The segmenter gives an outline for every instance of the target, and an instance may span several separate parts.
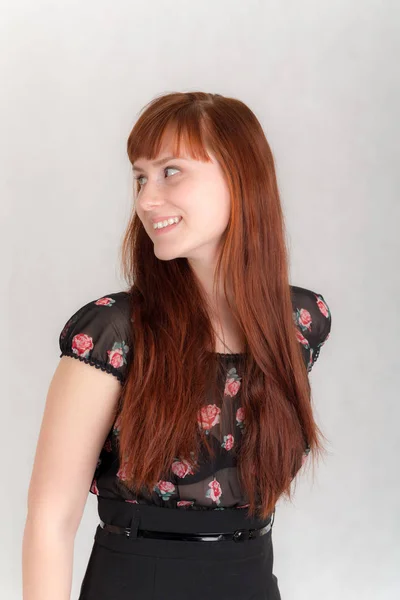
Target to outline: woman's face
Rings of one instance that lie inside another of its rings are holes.
[[[213,265],[217,256],[220,241],[229,221],[230,211],[230,194],[223,173],[214,156],[209,152],[212,162],[207,163],[190,158],[181,147],[182,158],[171,158],[157,166],[156,162],[172,156],[171,138],[167,134],[164,143],[157,158],[152,161],[138,159],[134,166],[134,177],[139,180],[140,187],[135,199],[135,210],[149,236],[154,244],[154,253],[160,260],[169,260],[180,257],[186,257],[193,266],[205,267]],[[180,222],[165,229],[153,229],[154,222],[164,221],[170,217],[181,217]]]

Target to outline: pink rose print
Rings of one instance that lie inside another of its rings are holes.
[[[194,503],[194,501],[191,501],[181,500],[177,502],[177,507],[183,507],[192,506]]]
[[[107,351],[108,357],[108,361],[113,367],[118,368],[122,367],[123,365],[127,363],[126,356],[127,352],[129,351],[129,347],[123,342],[114,342],[112,349]]]
[[[239,407],[236,412],[236,422],[239,427],[242,428],[244,427],[245,411],[244,407]]]
[[[180,478],[184,478],[186,475],[194,473],[192,467],[192,465],[186,460],[179,461],[179,459],[175,459],[172,465],[172,472]]]
[[[127,479],[128,478],[126,470],[126,465],[124,464],[125,465],[120,466],[118,471],[117,474],[116,474],[119,479],[123,481]]]
[[[317,299],[317,305],[321,313],[327,318],[329,317],[329,310],[326,304],[319,295],[315,295]]]
[[[299,329],[296,328],[296,335],[297,339],[301,344],[307,348],[309,347],[309,343],[307,339],[303,336]]]
[[[88,336],[89,335],[83,333],[79,333],[74,336],[72,340],[72,351],[79,356],[83,357],[87,357],[94,346],[92,337]]]
[[[218,504],[220,504],[220,498],[222,494],[222,492],[220,484],[214,477],[213,481],[211,481],[208,485],[210,489],[206,492],[206,497],[211,499]]]
[[[159,480],[157,484],[154,487],[154,491],[155,491],[161,496],[163,500],[168,500],[175,491],[175,487],[173,483],[167,481]]]
[[[226,383],[224,391],[224,394],[232,397],[236,395],[238,392],[240,388],[241,383],[238,381],[233,380],[235,379],[228,379]]]
[[[302,308],[298,310],[298,323],[303,331],[306,329],[309,331],[311,331],[312,320],[311,315],[309,311],[303,308]]]
[[[126,502],[134,504],[139,504],[138,500],[134,499],[130,500],[131,499],[125,499],[125,503]]]
[[[217,405],[213,404],[209,404],[209,405],[202,407],[200,413],[200,418],[198,421],[199,427],[205,429],[207,435],[212,427],[220,422],[220,417],[221,409]]]
[[[108,297],[103,297],[94,302],[95,305],[104,306],[111,306],[115,303],[115,299]]]
[[[238,376],[235,366],[228,371],[227,375],[227,379],[225,384],[224,395],[234,397],[238,392],[240,388],[241,384],[241,377]]]
[[[225,448],[227,450],[231,450],[234,444],[234,438],[232,434],[227,434],[229,435],[224,436],[224,441],[221,445],[221,447]]]
[[[94,478],[90,488],[91,493],[96,494],[94,495],[99,495],[99,491],[97,487],[97,482]]]

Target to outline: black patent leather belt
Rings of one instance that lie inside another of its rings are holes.
[[[199,534],[168,532],[162,532],[150,530],[137,529],[137,537],[190,541],[236,541],[234,542],[253,539],[268,533],[272,526],[273,518],[268,524],[258,529],[238,529],[233,532],[225,533],[205,533]],[[131,529],[113,525],[107,524],[100,520],[100,526],[107,532],[119,534],[124,534],[129,538]]]

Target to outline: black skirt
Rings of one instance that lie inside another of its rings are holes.
[[[95,533],[93,546],[80,591],[79,600],[277,600],[281,600],[277,577],[272,573],[273,559],[272,530],[259,537],[237,541],[199,541],[171,540],[137,537],[134,533],[128,537],[122,534],[106,532],[99,524]],[[99,498],[99,517],[106,523],[130,528],[136,514],[133,530],[138,528],[159,531],[175,531],[189,533],[211,533],[232,532],[238,529],[260,528],[270,522],[271,518],[264,521],[248,518],[246,509],[202,510],[168,509],[156,506],[134,504]]]

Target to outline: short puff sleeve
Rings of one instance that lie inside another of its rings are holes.
[[[80,308],[68,319],[59,336],[60,357],[69,356],[77,359],[113,375],[123,384],[125,381],[132,352],[131,347],[129,297],[128,292],[119,292],[106,295],[96,300],[92,300]]]
[[[293,318],[297,327],[297,339],[302,346],[304,355],[306,359],[307,372],[310,372],[318,357],[322,347],[330,336],[332,318],[330,309],[322,294],[303,288],[293,286]]]

